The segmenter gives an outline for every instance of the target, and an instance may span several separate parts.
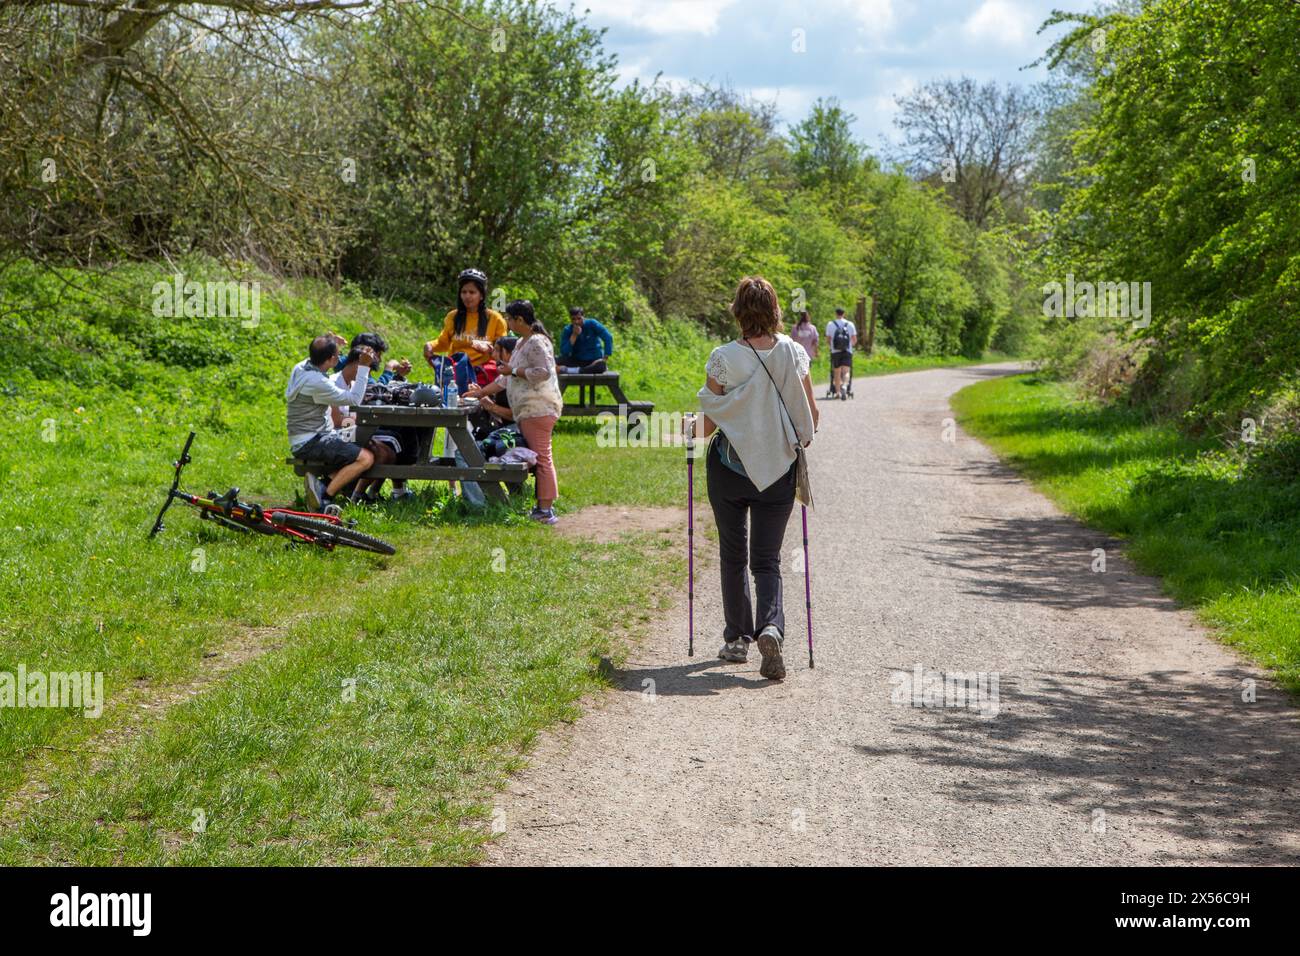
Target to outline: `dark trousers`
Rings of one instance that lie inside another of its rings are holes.
[[[754,638],[767,624],[774,624],[783,636],[785,629],[782,589],[782,548],[786,526],[795,502],[795,466],[784,476],[760,493],[749,478],[735,472],[722,463],[716,444],[712,444],[706,459],[707,489],[719,535],[721,583],[725,625],[724,638],[728,641],[741,637]],[[751,600],[749,574],[753,575],[757,600],[756,612]],[[750,521],[749,534],[746,529],[747,513]]]

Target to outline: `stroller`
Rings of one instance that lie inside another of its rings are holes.
[[[834,400],[836,399],[847,400],[854,397],[852,386],[853,376],[853,365],[851,360],[848,366],[848,375],[843,388],[838,394],[835,390],[833,383],[833,372],[832,375],[832,382],[828,387],[824,400]]]

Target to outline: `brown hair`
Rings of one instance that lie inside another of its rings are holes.
[[[740,325],[742,337],[747,338],[774,334],[783,331],[782,314],[777,294],[770,282],[759,276],[747,276],[739,282],[730,311]]]

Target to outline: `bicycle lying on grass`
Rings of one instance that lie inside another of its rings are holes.
[[[205,497],[178,490],[182,470],[191,460],[189,452],[196,433],[191,432],[178,460],[173,463],[175,471],[172,486],[149,535],[151,539],[164,529],[163,515],[175,500],[199,509],[199,517],[239,532],[283,536],[294,542],[304,542],[332,550],[337,544],[392,556],[397,550],[385,541],[355,530],[353,522],[345,522],[337,516],[250,504],[237,500],[239,488],[232,488],[221,496],[210,490]]]

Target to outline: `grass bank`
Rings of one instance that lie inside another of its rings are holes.
[[[238,485],[244,498],[281,503],[295,499],[301,485],[284,464],[283,378],[314,333],[374,328],[390,339],[392,355],[417,357],[430,323],[420,311],[311,283],[266,287],[256,327],[217,317],[154,319],[148,296],[162,269],[132,265],[101,275],[13,270],[2,286],[10,346],[0,358],[7,410],[0,436],[21,454],[7,457],[0,475],[0,672],[101,672],[108,705],[97,720],[65,708],[0,709],[0,863],[309,863],[358,860],[412,863],[462,862],[474,856],[482,830],[462,825],[489,812],[486,802],[538,729],[575,713],[576,701],[599,685],[598,664],[651,616],[685,557],[645,537],[601,545],[564,538],[516,513],[472,514],[444,485],[423,487],[415,502],[355,511],[359,524],[398,546],[395,558],[313,551],[230,535],[175,507],[162,537],[145,539],[185,433],[198,432],[185,484],[201,491]],[[652,448],[597,448],[587,424],[568,424],[556,440],[564,514],[594,503],[680,504],[681,452]],[[687,367],[701,368],[708,341],[688,334],[660,353],[666,389],[638,382],[635,397],[681,403]],[[186,277],[205,278],[203,264],[191,264]]]
[[[1213,440],[1190,440],[1170,424],[1155,422],[1135,411],[1081,400],[1070,386],[1028,375],[979,382],[957,393],[951,402],[961,425],[1024,474],[1065,511],[1125,540],[1127,552],[1145,572],[1160,576],[1172,597],[1197,611],[1224,639],[1267,667],[1293,692],[1300,692],[1300,489],[1295,482],[1257,472]]]

